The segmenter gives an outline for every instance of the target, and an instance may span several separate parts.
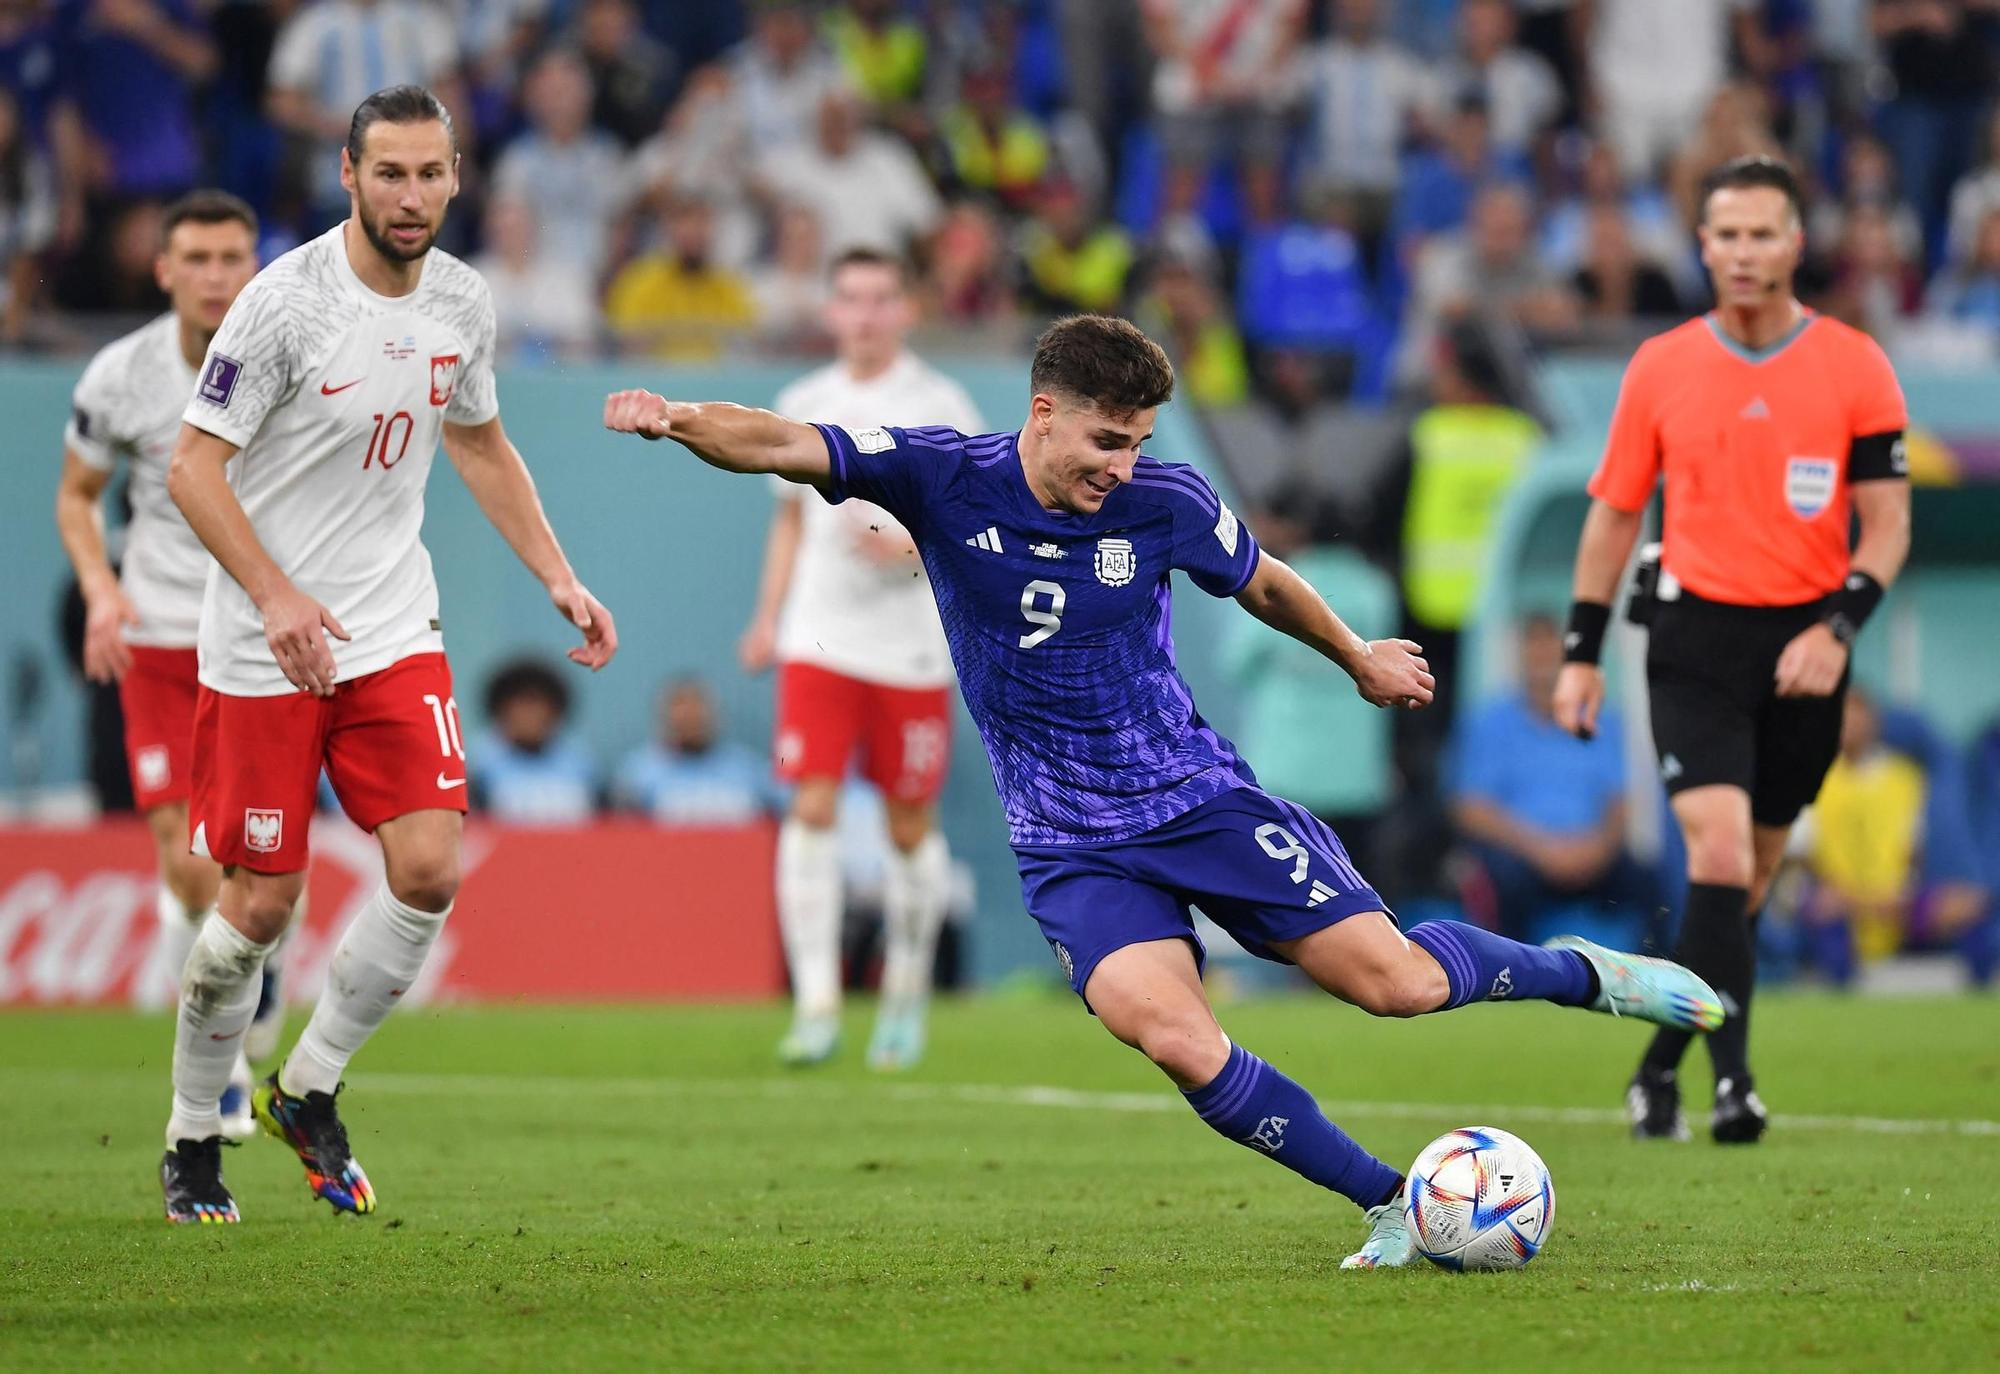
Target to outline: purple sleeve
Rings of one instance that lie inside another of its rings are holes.
[[[821,494],[832,505],[854,497],[883,507],[914,533],[922,528],[924,514],[953,458],[960,452],[964,437],[956,431],[939,427],[918,428],[882,427],[853,430],[830,424],[815,424],[827,445],[831,466],[831,478]]]
[[[1185,571],[1197,587],[1214,597],[1231,597],[1242,591],[1256,571],[1260,557],[1258,544],[1204,477],[1190,467],[1169,468],[1177,496],[1175,501],[1173,565]]]

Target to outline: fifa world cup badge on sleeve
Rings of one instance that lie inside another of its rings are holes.
[[[240,361],[215,352],[211,357],[199,385],[199,394],[202,399],[220,407],[227,408],[244,365]]]
[[[1227,555],[1234,556],[1237,550],[1239,527],[1238,519],[1225,503],[1221,507],[1214,533]]]

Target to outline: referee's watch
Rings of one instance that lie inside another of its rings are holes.
[[[1851,647],[1860,627],[1844,611],[1836,610],[1827,616],[1821,623],[1827,627],[1839,643],[1845,647]]]

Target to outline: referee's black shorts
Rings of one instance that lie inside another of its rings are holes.
[[[1823,617],[1823,601],[1787,607],[1749,607],[1704,600],[1684,592],[1676,600],[1656,602],[1647,659],[1652,730],[1662,778],[1670,794],[1698,786],[1724,784],[1743,788],[1751,797],[1753,821],[1762,826],[1787,826],[1814,800],[1839,748],[1847,675],[1830,697],[1779,697],[1775,690],[1776,662],[1794,636]]]

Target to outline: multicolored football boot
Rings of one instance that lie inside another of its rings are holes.
[[[349,1149],[347,1134],[336,1112],[335,1094],[313,1091],[297,1097],[284,1092],[274,1071],[256,1091],[254,1101],[255,1114],[267,1133],[291,1147],[300,1159],[311,1191],[339,1211],[365,1215],[375,1210],[376,1200],[368,1179]]]
[[[1669,960],[1637,955],[1611,949],[1572,934],[1545,941],[1546,947],[1572,950],[1587,961],[1598,978],[1600,991],[1591,1008],[1618,1016],[1629,1016],[1680,1030],[1708,1032],[1722,1026],[1726,1008],[1713,988],[1699,976]]]
[[[220,1135],[199,1140],[181,1139],[162,1157],[161,1180],[167,1221],[178,1224],[234,1224],[240,1221],[239,1211],[221,1176],[221,1151],[225,1143]]]
[[[1344,1258],[1339,1268],[1346,1270],[1406,1266],[1416,1258],[1415,1244],[1409,1228],[1404,1193],[1400,1191],[1391,1201],[1367,1210],[1365,1215],[1370,1227],[1368,1236],[1360,1250]]]
[[[867,1054],[867,1063],[871,1069],[884,1072],[897,1072],[915,1067],[923,1056],[926,1042],[926,1009],[923,1005],[895,1007],[884,1004],[878,1011]]]

